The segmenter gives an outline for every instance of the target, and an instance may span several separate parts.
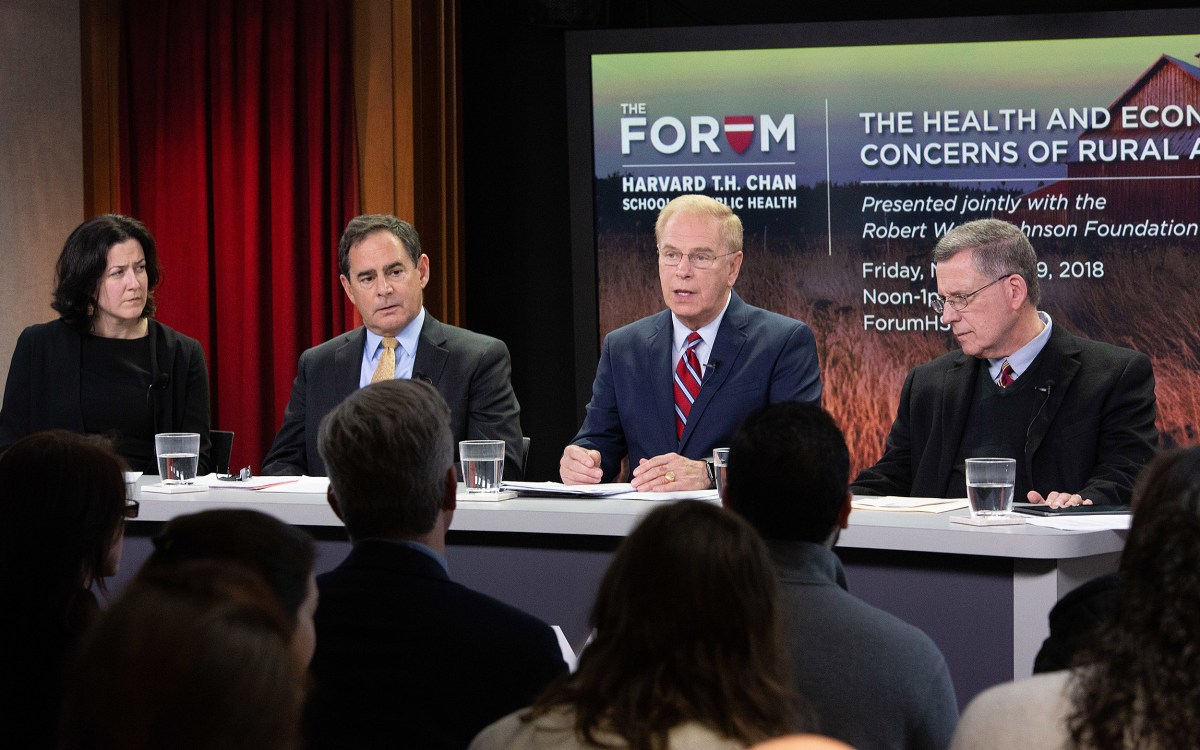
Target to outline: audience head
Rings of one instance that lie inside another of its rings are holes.
[[[1075,710],[1068,723],[1076,746],[1096,749],[1125,748],[1128,737],[1137,737],[1141,747],[1191,747],[1200,733],[1200,576],[1200,446],[1161,453],[1146,467],[1133,491],[1133,520],[1121,560],[1124,582],[1113,615],[1101,625],[1100,631],[1076,657],[1076,665],[1082,666],[1072,697]]]
[[[855,750],[850,746],[837,740],[820,735],[808,734],[796,734],[772,739],[755,745],[749,750]]]
[[[68,238],[57,261],[55,285],[52,306],[65,322],[84,330],[89,330],[101,304],[100,298],[105,274],[110,264],[110,252],[114,246],[131,241],[137,243],[144,255],[146,280],[145,301],[140,316],[148,318],[155,312],[154,292],[160,280],[161,274],[155,241],[145,226],[138,219],[116,214],[103,214],[88,220],[75,229]]]
[[[419,380],[393,380],[371,384],[352,393],[326,416],[320,426],[318,448],[327,468],[331,504],[345,524],[352,541],[370,537],[393,538],[417,538],[434,532],[444,511],[453,511],[456,485],[452,436],[449,425],[449,409],[439,393],[429,384]]]
[[[257,574],[240,566],[209,559],[151,571],[139,577],[82,640],[68,685],[61,726],[61,747],[106,750],[147,750],[170,747],[177,750],[246,749],[290,750],[301,747],[300,730],[304,680],[289,648],[290,625],[275,597]]]
[[[0,573],[8,596],[19,588],[25,607],[40,599],[45,605],[40,611],[59,610],[92,584],[104,589],[104,577],[115,574],[120,560],[127,500],[123,473],[124,462],[105,439],[58,430],[33,433],[15,442],[0,455],[0,507],[5,519],[0,525]]]
[[[849,452],[842,433],[830,415],[819,407],[799,402],[781,402],[761,407],[747,417],[735,434],[730,446],[724,492],[726,505],[744,518],[765,538],[771,540],[825,543],[837,528],[844,528],[849,512]]]
[[[292,630],[292,642],[298,664],[305,669],[312,657],[315,640],[313,619],[318,597],[314,571],[315,546],[311,537],[303,531],[263,513],[247,509],[217,509],[176,517],[167,523],[153,540],[154,550],[143,566],[139,575],[147,575],[166,568],[197,560],[223,560],[243,566],[258,574],[278,599]]]
[[[578,731],[591,742],[597,729],[616,731],[633,747],[663,746],[670,728],[692,720],[746,744],[794,730],[798,705],[790,682],[782,633],[775,572],[763,543],[747,523],[721,508],[701,501],[682,501],[651,511],[620,546],[602,580],[591,617],[596,636],[581,655],[577,672],[550,687],[534,706],[533,716],[565,704],[575,709]]]
[[[979,275],[994,280],[1004,274],[1018,274],[1024,279],[1029,304],[1036,308],[1040,300],[1036,252],[1025,234],[1019,227],[1008,222],[996,219],[982,219],[955,226],[938,241],[932,255],[932,260],[939,265],[965,251],[972,251],[973,266]]]

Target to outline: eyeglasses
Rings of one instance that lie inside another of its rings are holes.
[[[699,269],[710,269],[717,258],[735,254],[734,252],[721,254],[719,255],[705,252],[695,253],[682,253],[675,250],[659,250],[658,256],[662,265],[673,267],[680,265],[685,256],[691,267]]]
[[[936,294],[930,301],[931,306],[939,316],[942,315],[947,304],[956,311],[961,311],[965,309],[971,298],[990,287],[1014,274],[1010,272],[1005,274],[977,289],[971,292],[964,294],[956,294],[945,297]]]

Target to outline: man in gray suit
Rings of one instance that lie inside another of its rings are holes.
[[[846,528],[851,508],[848,489],[849,455],[843,435],[830,416],[817,406],[792,401],[764,406],[746,418],[731,442],[723,499],[726,506],[744,517],[766,540],[779,575],[794,682],[816,713],[816,730],[860,749],[896,748],[940,750],[948,745],[958,718],[956,697],[944,657],[929,637],[919,629],[850,595],[842,565],[832,549],[841,528]]]
[[[339,242],[338,256],[341,286],[362,317],[364,325],[302,353],[283,423],[263,463],[263,475],[326,475],[326,469],[317,447],[318,428],[323,417],[353,391],[375,381],[390,379],[418,379],[432,384],[450,406],[453,441],[472,439],[492,439],[505,441],[505,478],[520,478],[522,467],[522,442],[518,403],[511,385],[511,361],[506,345],[499,340],[437,321],[423,308],[423,291],[430,278],[429,258],[421,250],[419,237],[412,225],[391,215],[363,215],[350,220]]]

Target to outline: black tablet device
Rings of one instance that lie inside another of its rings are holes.
[[[1014,503],[1013,508],[1014,512],[1038,516],[1050,516],[1084,514],[1128,515],[1131,511],[1130,506],[1124,505],[1102,504],[1082,505],[1059,508],[1054,508],[1043,504],[1021,503]]]

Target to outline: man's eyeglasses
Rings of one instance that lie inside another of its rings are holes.
[[[695,253],[683,253],[669,248],[668,250],[660,250],[658,254],[660,261],[663,265],[672,267],[679,266],[685,256],[688,260],[690,267],[700,269],[707,269],[712,268],[716,258],[728,256],[735,253],[714,254],[705,252]]]
[[[971,292],[964,294],[956,294],[943,297],[935,294],[930,303],[932,307],[939,316],[943,314],[947,304],[956,311],[961,311],[965,309],[969,303],[971,298],[990,287],[1014,274],[1012,273],[1006,273],[989,283]]]

